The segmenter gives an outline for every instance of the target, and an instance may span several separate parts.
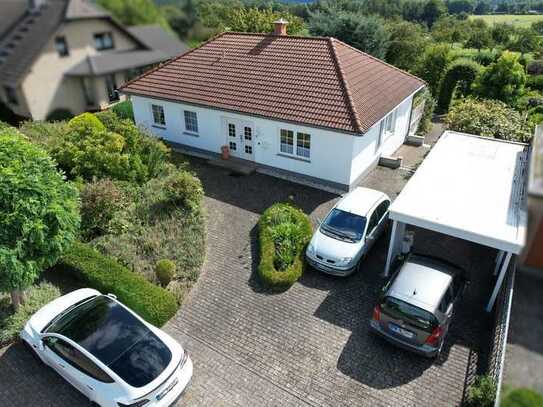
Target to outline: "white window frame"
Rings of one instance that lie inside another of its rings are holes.
[[[156,104],[152,103],[154,104],[151,104],[151,113],[153,124],[153,126],[162,128],[166,128],[166,123],[164,107],[163,105]],[[158,112],[159,119],[161,118],[162,120],[157,122],[155,114],[155,108],[160,109],[162,110],[159,114]]]
[[[198,117],[197,112],[188,110],[183,110],[183,114],[185,129],[186,132],[192,134],[198,134],[199,132]],[[192,115],[194,116],[190,117],[188,117]],[[193,128],[188,128],[191,127]]]
[[[287,128],[280,128],[279,133],[279,154],[284,155],[302,160],[309,161],[311,157],[311,147],[312,135],[303,131],[297,131]],[[292,144],[283,143],[282,141],[283,131],[287,132],[292,133]],[[308,136],[309,142],[307,147],[298,145],[299,137],[301,136]]]
[[[396,126],[397,118],[397,109],[394,109],[393,111],[388,114],[385,118],[383,118],[382,124],[380,129],[381,143],[385,140],[384,139],[389,137],[394,134]]]

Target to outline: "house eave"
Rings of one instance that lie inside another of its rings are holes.
[[[119,92],[127,95],[131,95],[156,100],[160,100],[175,103],[180,103],[203,108],[220,111],[244,115],[252,117],[265,119],[275,121],[304,126],[307,127],[335,132],[349,135],[359,137],[363,136],[365,133],[356,132],[343,129],[325,126],[320,126],[312,123],[300,122],[292,120],[265,115],[261,115],[254,113],[247,112],[235,109],[230,109],[206,105],[206,104],[161,97],[154,97],[141,93],[120,89]]]

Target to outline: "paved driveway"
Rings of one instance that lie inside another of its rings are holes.
[[[205,186],[208,217],[208,251],[203,273],[182,310],[166,329],[189,349],[195,364],[194,380],[181,403],[192,406],[439,406],[460,405],[467,378],[471,377],[477,368],[481,348],[486,345],[488,321],[482,311],[484,298],[488,298],[488,290],[479,291],[488,273],[477,273],[476,268],[485,271],[490,268],[491,251],[462,241],[419,231],[416,238],[419,248],[452,256],[472,270],[473,283],[465,306],[457,311],[457,319],[441,358],[434,363],[397,349],[370,334],[368,322],[383,282],[379,275],[384,268],[387,240],[382,238],[369,256],[361,273],[346,279],[332,278],[311,270],[306,273],[300,282],[284,293],[273,294],[262,289],[254,275],[256,264],[256,223],[261,212],[274,202],[291,199],[313,218],[323,217],[337,199],[334,195],[257,174],[237,178],[223,168],[215,168],[196,160],[193,164]],[[365,186],[379,187],[394,196],[408,179],[408,172],[377,168],[364,182]],[[475,261],[465,265],[467,257]]]
[[[164,328],[189,349],[195,365],[193,381],[179,405],[201,406],[452,406],[460,404],[466,382],[482,363],[488,335],[487,319],[481,310],[490,290],[486,281],[492,253],[487,249],[442,236],[418,232],[415,243],[420,249],[445,253],[471,269],[473,283],[464,306],[459,310],[441,358],[435,362],[417,357],[388,345],[368,332],[368,321],[383,281],[379,276],[384,266],[387,245],[386,236],[377,242],[360,273],[345,279],[332,278],[310,270],[286,293],[272,294],[262,289],[254,275],[256,264],[256,223],[263,210],[276,201],[292,200],[315,220],[324,216],[337,199],[335,195],[258,174],[238,177],[221,168],[213,167],[194,159],[194,167],[205,185],[208,222],[207,257],[202,274],[179,314]],[[40,366],[17,344],[0,351],[0,406],[86,406],[87,402],[50,370]],[[409,177],[409,171],[376,168],[362,184],[381,189],[395,197]],[[474,260],[471,264],[465,264],[466,257]]]

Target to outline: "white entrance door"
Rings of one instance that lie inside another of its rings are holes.
[[[254,160],[254,124],[251,122],[238,120],[226,119],[227,144],[230,148],[230,155],[248,160]]]

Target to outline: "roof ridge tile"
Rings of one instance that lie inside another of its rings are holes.
[[[328,42],[332,58],[341,84],[347,101],[347,105],[352,115],[351,119],[354,127],[357,132],[363,133],[363,127],[360,120],[359,116],[354,104],[353,98],[351,93],[342,67],[336,52],[335,45],[335,38],[331,37],[328,40]]]

